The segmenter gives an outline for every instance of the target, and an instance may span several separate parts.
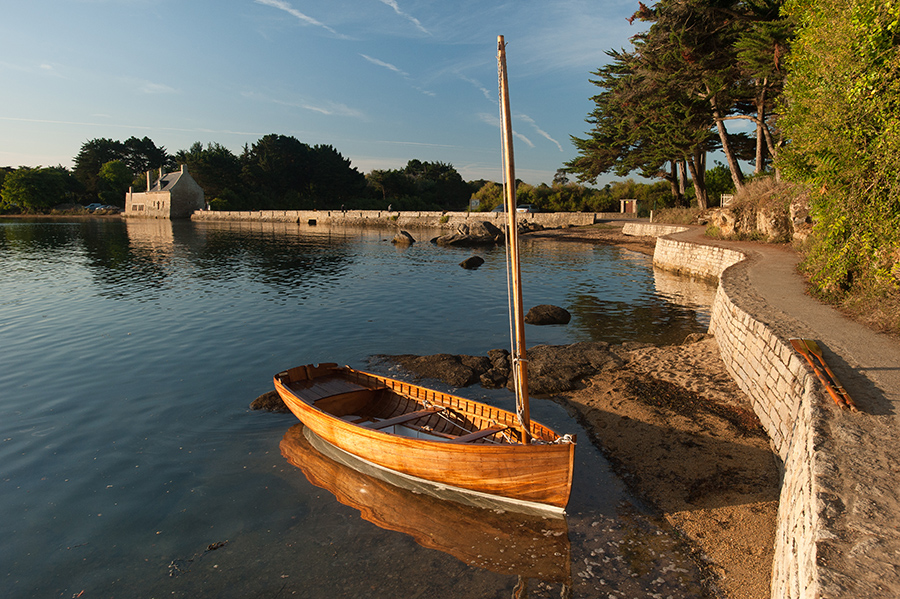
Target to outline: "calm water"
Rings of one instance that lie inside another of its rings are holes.
[[[0,559],[0,597],[493,597],[698,596],[700,575],[673,538],[632,501],[577,423],[559,406],[547,400],[533,402],[532,416],[560,430],[579,434],[575,486],[566,521],[535,523],[513,515],[447,510],[344,471],[303,446],[293,416],[250,412],[247,404],[271,388],[273,373],[304,362],[334,361],[365,368],[373,354],[484,353],[509,344],[503,250],[478,250],[486,264],[472,272],[457,265],[473,251],[439,248],[423,241],[403,250],[390,244],[384,231],[265,225],[95,221],[0,221]],[[541,240],[522,248],[525,305],[549,303],[567,307],[574,319],[565,327],[527,327],[529,345],[587,340],[673,342],[707,327],[712,289],[653,271],[648,257],[615,248]],[[510,408],[509,394],[472,387],[460,393]]]

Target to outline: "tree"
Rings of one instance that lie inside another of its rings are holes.
[[[412,197],[415,193],[415,186],[413,181],[403,172],[399,170],[385,169],[375,169],[366,175],[367,185],[374,193],[379,194],[386,207],[388,203],[395,202],[400,199]]]
[[[115,160],[105,163],[101,168],[98,175],[99,199],[105,204],[123,207],[125,202],[125,195],[132,182],[132,173],[122,160]]]
[[[3,185],[0,191],[0,207],[5,211],[16,211],[28,213],[42,212],[67,200],[70,193],[71,185],[69,181],[70,175],[63,167],[35,168],[22,167],[7,174],[3,181]]]
[[[425,204],[438,209],[457,210],[467,205],[473,191],[452,165],[439,162],[424,162],[414,159],[409,161],[403,172],[416,184],[416,194]]]
[[[83,186],[85,195],[82,201],[96,199],[100,190],[99,185],[99,173],[104,164],[114,160],[122,160],[126,150],[121,142],[105,138],[95,138],[84,143],[74,160],[74,168],[73,173],[75,177]]]
[[[227,148],[217,143],[209,143],[205,148],[201,142],[195,142],[188,151],[182,150],[176,152],[175,159],[177,163],[186,165],[189,173],[203,190],[212,205],[216,199],[233,198],[240,202],[240,198],[247,195],[241,178],[242,174],[242,167],[241,160]],[[230,209],[239,209],[244,206],[239,205],[229,206],[232,202],[228,202],[221,208]]]
[[[337,208],[345,202],[360,196],[365,192],[366,184],[366,177],[351,165],[351,160],[344,158],[332,145],[317,145],[312,148],[310,178],[306,192],[309,198],[316,204],[323,208]]]
[[[172,159],[166,152],[165,148],[157,147],[147,136],[142,139],[131,137],[125,142],[104,138],[93,139],[84,143],[75,159],[74,177],[83,185],[84,193],[83,202],[98,198],[101,190],[100,170],[106,164],[113,161],[120,161],[129,171],[131,181],[138,185],[144,180],[141,175],[149,170],[160,168],[168,169],[173,166]]]
[[[164,147],[157,147],[148,136],[141,139],[132,136],[122,144],[122,155],[121,159],[131,173],[134,179],[150,170],[162,168],[169,171],[173,166],[172,157],[168,155]]]
[[[678,163],[687,164],[690,169],[697,199],[702,208],[706,206],[706,192],[704,183],[705,155],[711,146],[709,106],[705,101],[684,92],[662,68],[658,59],[650,52],[645,51],[646,41],[639,35],[634,41],[634,52],[609,52],[611,63],[595,72],[597,79],[591,81],[604,91],[592,98],[596,107],[586,121],[594,126],[588,138],[571,137],[581,155],[566,164],[566,171],[578,174],[579,181],[594,181],[602,173],[612,171],[623,177],[636,170],[646,177],[668,178],[673,197],[679,202],[684,181],[677,182],[678,172],[674,167]]]
[[[718,135],[721,148],[729,165],[736,190],[743,187],[743,175],[724,122],[734,103],[733,93],[739,77],[734,47],[743,21],[742,16],[745,12],[740,0],[661,0],[651,10],[643,5],[634,18],[653,23],[647,33],[642,35],[644,57],[655,62],[655,72],[665,78],[671,86],[687,97],[708,103],[709,115]]]
[[[251,193],[256,196],[264,209],[306,209],[312,206],[303,200],[309,197],[303,193],[308,191],[311,180],[311,147],[290,136],[271,134],[261,138],[249,148],[242,157],[242,179]]]
[[[503,201],[503,189],[501,185],[491,181],[487,181],[473,194],[472,199],[478,200],[478,211],[488,211],[500,205]]]
[[[401,209],[460,210],[466,207],[474,190],[472,186],[465,182],[452,165],[436,162],[424,162],[413,158],[403,170],[374,170],[365,177],[372,193],[380,196],[381,200]]]
[[[775,19],[752,23],[747,30],[743,31],[735,44],[740,69],[746,82],[744,95],[751,97],[751,103],[755,110],[755,118],[748,116],[735,116],[731,118],[751,118],[756,126],[755,175],[764,172],[767,158],[774,159],[777,153],[777,144],[770,122],[782,93],[786,71],[786,61],[794,31],[792,23],[780,15]]]

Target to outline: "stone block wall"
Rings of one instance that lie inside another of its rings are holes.
[[[818,516],[817,469],[828,461],[816,442],[821,416],[821,393],[815,377],[783,336],[753,316],[754,300],[740,282],[741,269],[747,266],[738,264],[722,276],[714,305],[709,332],[715,335],[726,368],[750,400],[782,463],[783,476],[778,513],[771,589],[773,598],[820,597],[817,562],[817,537],[830,534],[821,528]]]
[[[506,214],[501,212],[456,212],[422,211],[353,210],[257,211],[212,211],[200,210],[193,213],[192,220],[211,221],[225,220],[230,221],[284,222],[303,224],[351,226],[367,226],[413,228],[421,227],[430,228],[456,229],[458,225],[479,221],[487,221],[499,226],[506,222]],[[597,221],[597,213],[586,212],[582,213],[548,213],[518,214],[519,220],[537,223],[545,227],[556,227],[590,225]]]
[[[820,517],[824,502],[820,492],[823,476],[832,471],[830,455],[822,449],[821,439],[824,417],[821,405],[821,390],[815,376],[787,340],[790,333],[762,316],[770,309],[752,290],[747,279],[748,264],[743,252],[659,236],[654,257],[654,266],[694,276],[718,277],[719,285],[713,307],[709,332],[716,337],[725,367],[747,396],[769,437],[773,449],[781,460],[782,478],[777,524],[771,591],[772,598],[815,598],[832,595],[822,581],[823,571],[816,558],[819,541],[836,536],[828,528],[827,519]],[[643,225],[642,235],[666,234],[662,228],[654,230],[655,225]]]
[[[630,222],[623,225],[623,234],[635,236],[647,236],[658,237],[687,230],[684,226],[657,224],[637,222]]]

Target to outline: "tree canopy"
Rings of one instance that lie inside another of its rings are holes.
[[[23,167],[6,173],[0,189],[0,208],[4,211],[14,211],[28,213],[42,212],[74,196],[74,186],[70,175],[67,170],[61,167],[37,168]]]
[[[726,0],[661,0],[649,8],[642,4],[631,19],[651,23],[648,29],[632,38],[632,50],[608,51],[610,63],[594,72],[591,82],[602,90],[591,99],[596,105],[586,121],[593,126],[587,138],[571,137],[580,155],[566,164],[566,169],[584,181],[593,181],[602,173],[613,172],[622,177],[635,170],[645,176],[668,180],[675,203],[681,203],[687,170],[691,175],[695,199],[700,207],[707,206],[706,154],[719,148],[725,155],[734,186],[740,190],[744,177],[738,160],[756,159],[760,169],[766,159],[763,148],[774,150],[774,143],[747,144],[740,134],[729,133],[725,124],[729,119],[744,118],[757,122],[757,137],[766,138],[773,100],[770,93],[781,81],[773,75],[772,61],[780,67],[786,49],[786,29],[776,1]],[[766,58],[767,49],[773,49],[772,58]]]
[[[105,138],[95,138],[84,143],[74,160],[73,174],[83,187],[82,201],[87,202],[100,198],[101,191],[107,193],[106,203],[120,206],[124,205],[124,190],[120,197],[112,198],[109,194],[108,181],[102,183],[100,173],[104,165],[117,160],[128,170],[130,182],[139,187],[145,179],[141,176],[149,170],[161,168],[170,170],[174,165],[171,158],[163,147],[157,147],[151,139],[145,136],[142,140],[132,136],[124,142]]]

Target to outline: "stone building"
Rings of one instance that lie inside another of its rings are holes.
[[[126,197],[126,202],[124,216],[129,217],[142,217],[171,219],[180,218],[190,218],[194,211],[205,208],[205,198],[203,190],[189,174],[185,165],[181,165],[180,171],[166,174],[161,167],[159,180],[151,185],[151,172],[147,171],[147,180],[148,192],[134,193],[130,187]]]

